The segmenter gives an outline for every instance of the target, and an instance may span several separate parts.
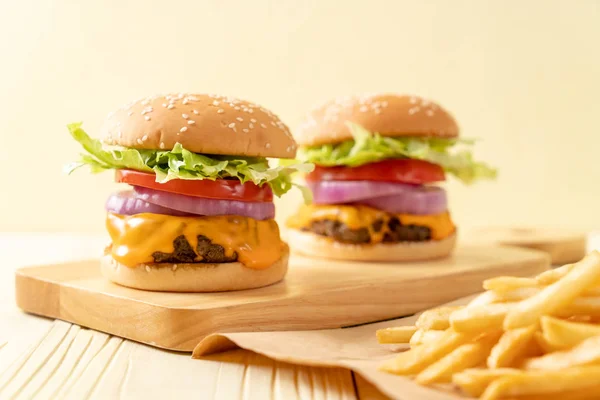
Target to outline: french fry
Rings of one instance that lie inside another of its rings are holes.
[[[545,338],[542,332],[538,331],[534,333],[534,338],[540,350],[541,350],[543,354],[552,353],[552,352],[562,350],[562,349],[555,346],[549,343]]]
[[[504,398],[501,400],[596,400],[600,398],[600,384],[595,386],[587,387],[579,389],[562,392],[552,393],[539,394],[527,395],[509,398]]]
[[[466,308],[469,308],[481,306],[493,303],[496,299],[496,296],[494,292],[490,291],[487,291],[480,294],[473,299],[467,304]]]
[[[523,288],[536,288],[540,286],[540,285],[536,279],[532,278],[511,277],[507,276],[502,276],[488,279],[483,282],[483,288],[487,290],[491,290],[497,293],[501,293],[508,292],[518,289]]]
[[[451,313],[459,309],[464,308],[457,306],[447,306],[443,307],[440,307],[425,311],[419,316],[415,324],[419,328],[425,330],[444,330],[450,327],[449,318]]]
[[[573,268],[576,264],[567,264],[560,267],[546,271],[540,274],[535,278],[537,282],[541,285],[548,285],[552,284],[561,279],[569,273]]]
[[[466,393],[474,397],[480,396],[491,382],[499,378],[522,373],[519,369],[508,368],[488,369],[478,368],[473,369],[467,369],[452,376],[452,383],[461,388]]]
[[[398,327],[394,327],[376,330],[377,341],[381,344],[407,344],[410,340],[413,335],[418,329],[414,326],[402,326]]]
[[[563,278],[548,286],[535,295],[518,303],[516,307],[507,314],[504,320],[504,326],[505,330],[518,328],[536,324],[541,316],[546,314],[551,315],[558,310],[571,302],[587,289],[595,284],[600,278],[600,252],[593,251],[581,261],[574,266]]]
[[[523,300],[539,293],[543,289],[532,287],[525,287],[521,288],[517,288],[509,291],[497,292],[494,291],[494,296],[493,303],[502,302],[513,302]]]
[[[493,304],[469,307],[464,308],[453,312],[450,317],[451,328],[458,332],[484,332],[498,330],[502,329],[503,322],[507,314],[518,303],[493,303]]]
[[[555,313],[559,316],[585,316],[591,319],[598,319],[600,316],[600,297],[579,297],[572,301],[572,303]]]
[[[490,351],[499,338],[499,332],[493,334],[489,334],[474,343],[467,343],[460,346],[442,358],[427,367],[416,376],[415,381],[420,384],[424,385],[436,383],[450,382],[453,374],[478,365],[484,362],[490,353]]]
[[[431,342],[437,340],[443,336],[444,331],[434,330],[428,330],[418,329],[415,333],[411,338],[409,342],[410,346],[415,346]]]
[[[577,263],[545,272],[534,278],[497,277],[484,282],[485,291],[461,308],[443,307],[423,312],[417,320],[410,341],[411,349],[382,364],[379,369],[397,374],[413,376],[417,384],[432,385],[452,383],[466,393],[484,400],[569,400],[600,399],[600,252],[594,251]]]
[[[567,321],[548,316],[541,317],[541,325],[544,339],[550,344],[556,348],[566,349],[577,345],[583,341],[591,337],[600,336],[600,325],[578,322]]]
[[[502,398],[523,396],[530,395],[548,395],[570,391],[583,390],[597,386],[600,379],[600,366],[588,366],[586,367],[576,367],[565,369],[558,371],[526,371],[518,374],[505,376],[495,380],[488,386],[480,398],[483,400],[493,400]]]
[[[558,351],[539,357],[527,360],[523,365],[525,369],[538,370],[558,370],[567,368],[600,363],[600,336],[596,336],[587,339],[571,349],[563,351]]]
[[[434,342],[421,345],[399,354],[395,358],[384,361],[379,368],[384,371],[400,375],[410,375],[419,373],[428,366],[442,357],[451,352],[459,346],[469,341],[473,336],[468,334],[458,333],[448,329],[440,339]]]
[[[503,368],[515,366],[529,355],[527,352],[534,348],[535,340],[534,335],[537,330],[537,325],[531,325],[533,326],[511,330],[505,332],[491,351],[490,355],[487,359],[487,366],[490,368]]]

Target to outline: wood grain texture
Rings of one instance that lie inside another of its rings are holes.
[[[536,274],[548,268],[549,260],[547,254],[527,249],[495,247],[461,247],[452,258],[429,262],[402,264],[336,262],[293,257],[289,275],[282,283],[259,289],[235,292],[194,294],[148,292],[121,287],[107,281],[100,276],[97,260],[19,269],[16,274],[16,296],[18,306],[26,311],[63,320],[158,347],[181,351],[191,351],[202,338],[209,334],[221,332],[297,330],[340,327],[403,316],[479,291],[483,280],[501,274],[524,276]]]
[[[143,345],[55,320],[48,331],[43,332],[29,348],[11,358],[4,352],[6,346],[0,349],[0,360],[8,359],[0,371],[0,399],[160,399],[171,398],[176,393],[176,398],[229,399],[306,399],[355,400],[356,396],[351,371],[338,368],[319,368],[303,367],[276,361],[248,351],[240,350],[224,353],[203,361],[193,360],[188,355],[159,351]]]

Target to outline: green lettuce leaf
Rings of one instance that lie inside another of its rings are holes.
[[[82,154],[80,160],[66,166],[64,171],[68,174],[83,166],[88,166],[93,173],[101,172],[109,169],[131,169],[145,172],[156,173],[156,182],[163,183],[173,179],[184,179],[191,180],[233,178],[239,179],[242,183],[250,181],[258,185],[268,184],[276,196],[281,196],[292,188],[292,174],[296,172],[310,172],[315,167],[310,163],[302,163],[274,167],[270,167],[267,159],[263,157],[250,157],[215,155],[203,155],[186,150],[181,144],[177,143],[172,150],[143,150],[128,148],[120,146],[108,146],[96,139],[91,138],[81,127],[81,123],[74,123],[67,126],[73,138],[82,145],[88,154]]]
[[[448,173],[453,175],[463,182],[468,184],[480,179],[494,179],[497,175],[497,170],[484,163],[474,161],[471,152],[464,148],[453,151],[455,146],[469,146],[474,144],[474,140],[456,139],[430,138],[423,139],[400,137],[384,137],[377,133],[372,133],[361,126],[351,122],[346,123],[353,134],[354,139],[340,143],[309,147],[303,150],[303,158],[312,163],[323,166],[346,166],[353,167],[382,160],[396,158],[410,158],[428,161],[439,165]]]

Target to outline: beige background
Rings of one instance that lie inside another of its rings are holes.
[[[293,127],[310,106],[332,96],[373,91],[409,92],[433,97],[455,113],[465,136],[482,138],[475,154],[501,168],[498,181],[465,187],[455,182],[449,184],[452,211],[462,227],[494,223],[520,223],[599,228],[600,216],[596,206],[600,197],[600,95],[600,2],[596,0],[558,1],[357,1],[311,0],[197,1],[39,1],[0,1],[0,161],[1,165],[0,231],[103,231],[103,204],[108,193],[116,188],[109,173],[93,176],[83,171],[68,178],[61,174],[61,165],[75,158],[79,148],[69,137],[64,124],[79,120],[93,134],[109,110],[143,95],[169,91],[221,92],[254,100],[274,110]],[[299,201],[297,192],[279,202],[279,219],[288,215]]]

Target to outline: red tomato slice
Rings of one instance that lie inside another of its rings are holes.
[[[258,186],[251,182],[242,183],[236,179],[198,180],[192,180],[176,179],[163,183],[159,183],[155,181],[156,177],[154,174],[130,170],[116,170],[115,181],[121,183],[126,183],[131,185],[196,197],[254,202],[271,202],[273,199],[273,194],[271,189],[268,185]]]
[[[314,170],[306,176],[306,180],[315,181],[346,180],[362,180],[396,182],[412,184],[422,184],[445,181],[445,174],[442,168],[438,165],[426,161],[411,159],[390,159],[382,161],[366,164],[356,167],[328,167],[316,166]]]

